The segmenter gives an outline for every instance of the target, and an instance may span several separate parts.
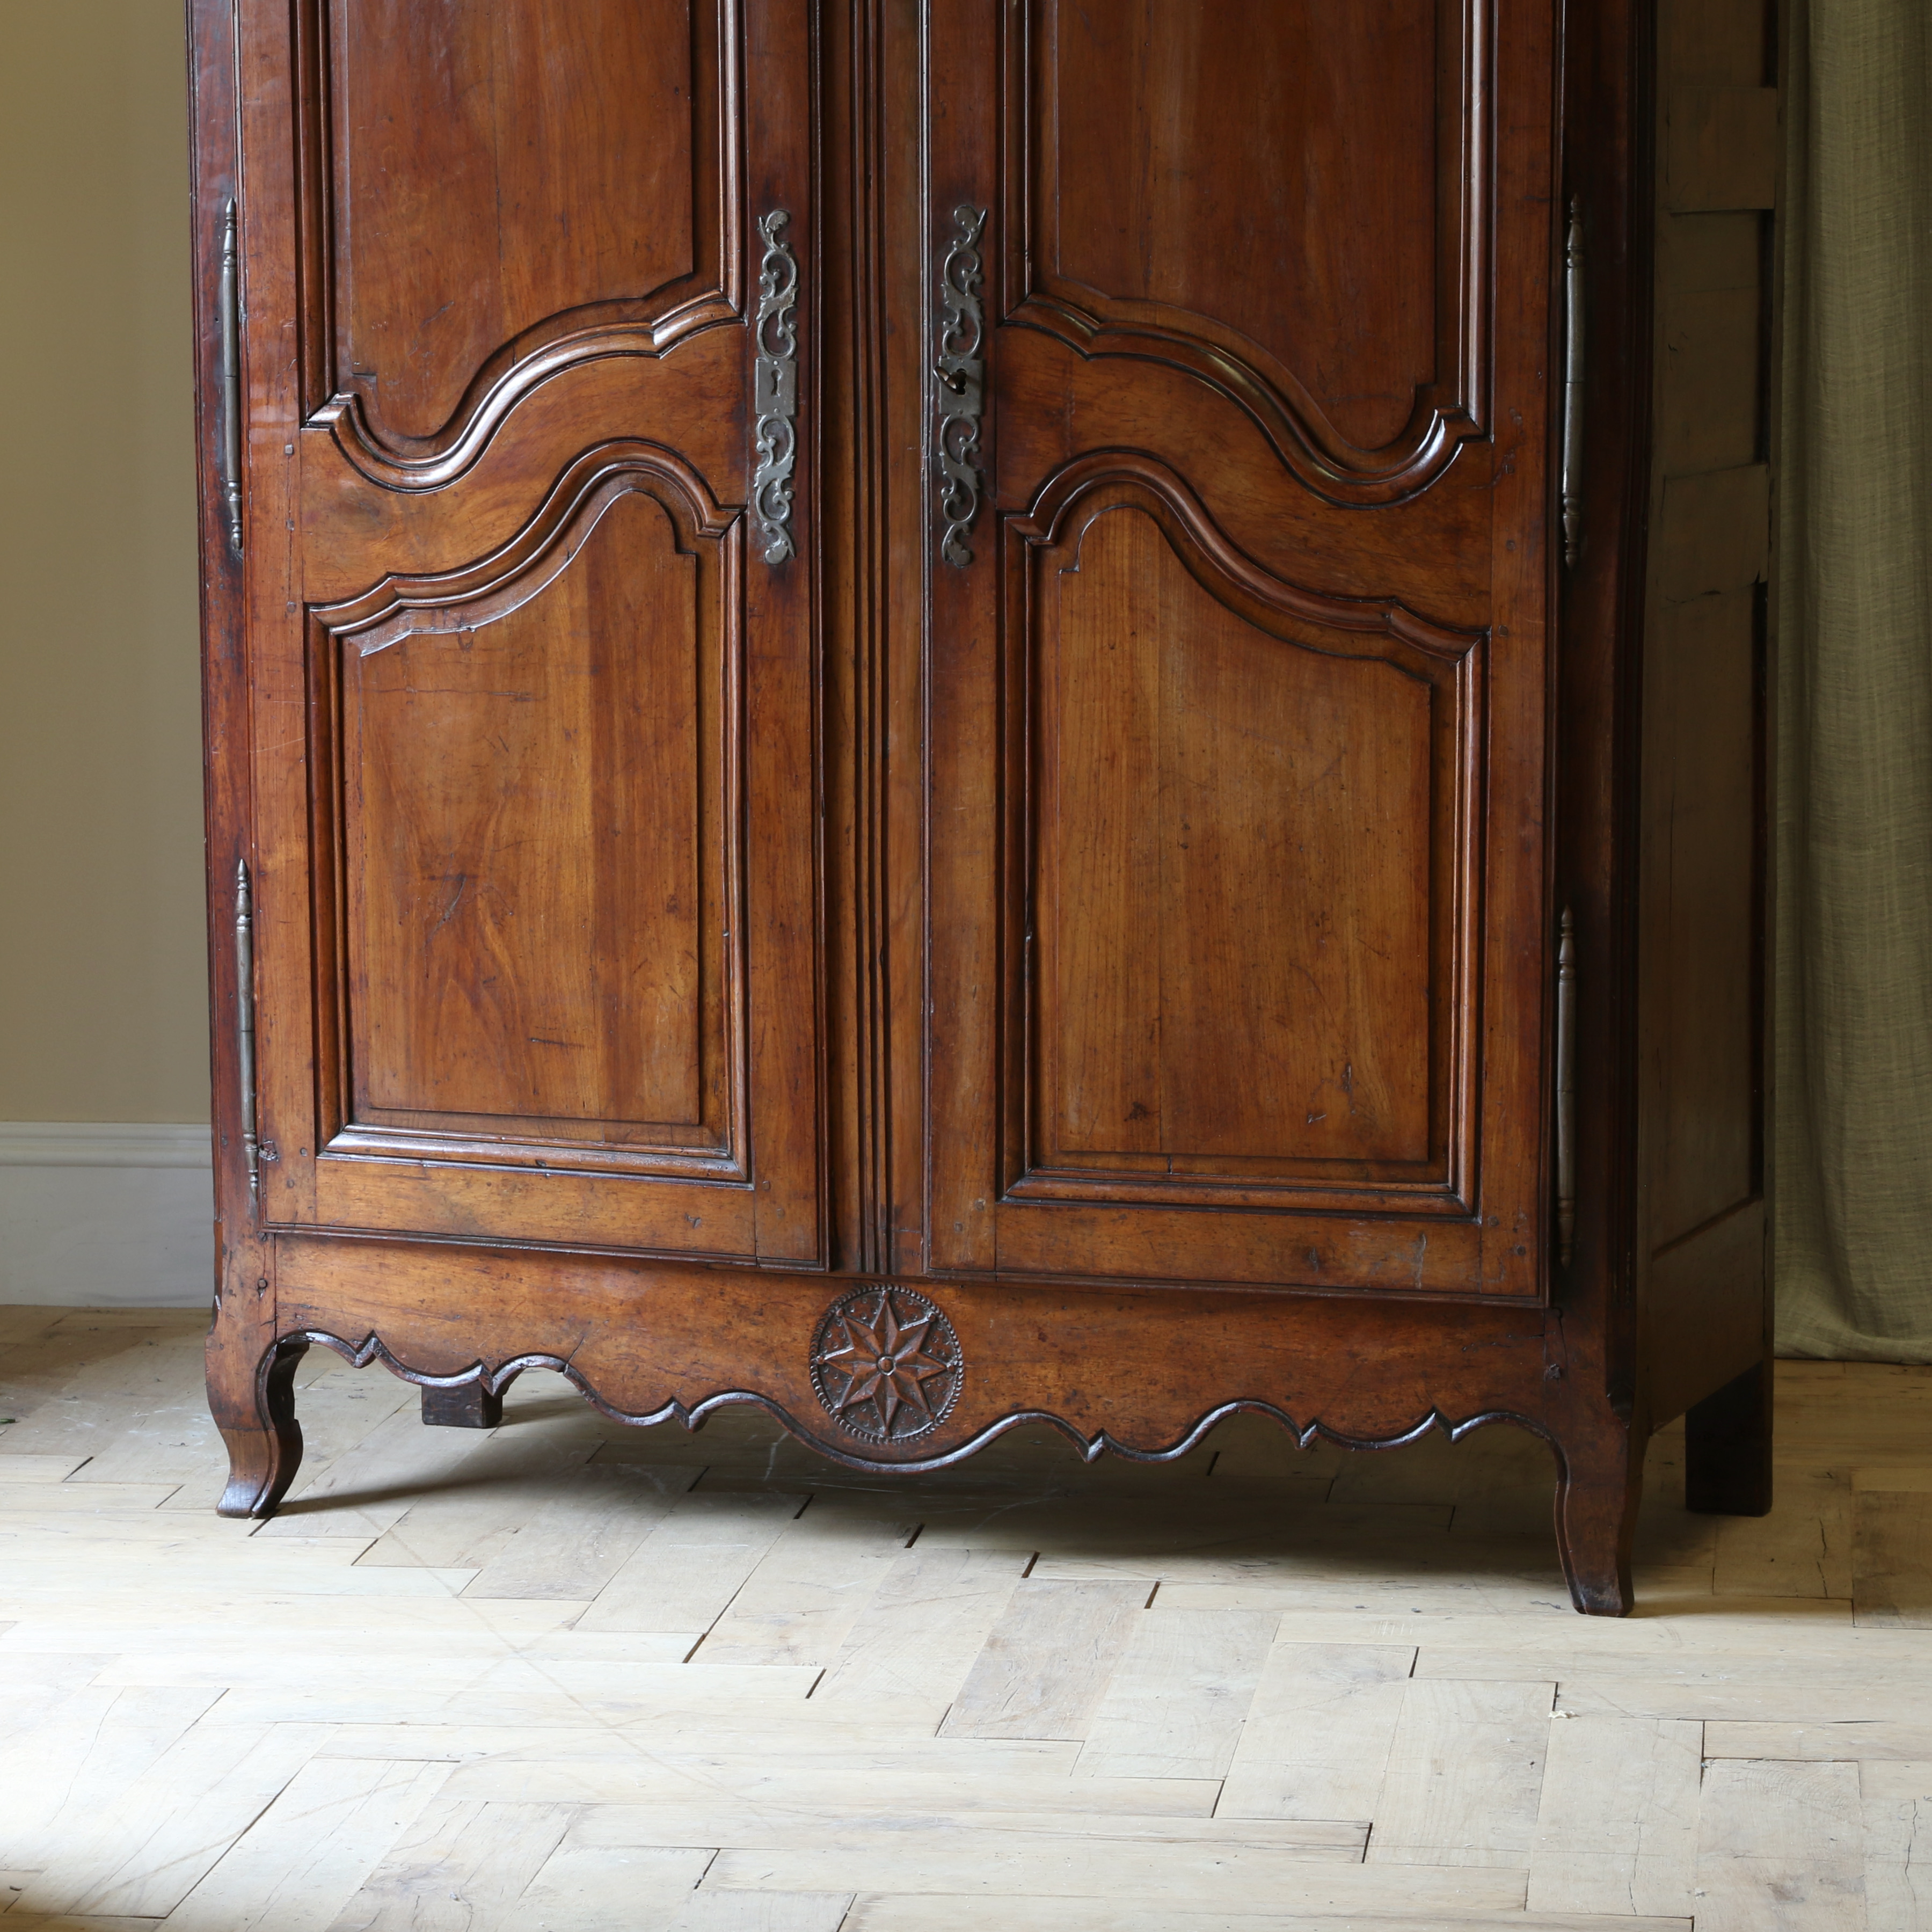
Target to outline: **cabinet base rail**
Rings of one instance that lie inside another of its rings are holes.
[[[1106,1454],[1154,1464],[1180,1459],[1236,1413],[1269,1415],[1304,1450],[1324,1441],[1363,1452],[1397,1450],[1438,1430],[1454,1442],[1482,1427],[1510,1424],[1542,1437],[1553,1452],[1557,1550],[1577,1610],[1619,1616],[1632,1607],[1630,1557],[1647,1439],[1655,1423],[1611,1402],[1603,1364],[1580,1352],[1557,1310],[1160,1287],[1101,1289],[948,1280],[867,1281],[385,1242],[280,1240],[268,1296],[224,1296],[209,1337],[210,1396],[232,1460],[222,1514],[265,1518],[278,1510],[301,1465],[295,1372],[310,1346],[331,1347],[358,1367],[378,1363],[421,1388],[426,1424],[494,1427],[507,1388],[530,1369],[558,1372],[614,1421],[698,1430],[723,1408],[756,1403],[802,1442],[844,1468],[908,1477],[953,1466],[1016,1427],[1050,1424],[1090,1462]],[[1686,1436],[1690,1507],[1723,1513],[1761,1514],[1769,1506],[1768,1377],[1757,1364],[1694,1407]],[[894,1376],[910,1396],[881,1400]]]

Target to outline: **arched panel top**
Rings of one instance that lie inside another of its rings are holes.
[[[472,464],[512,408],[538,383],[573,364],[611,355],[662,356],[693,332],[741,316],[739,0],[302,0],[303,52],[324,85],[304,90],[305,379],[310,421],[328,427],[350,460],[370,479],[392,488],[435,488]]]
[[[1341,502],[1388,502],[1414,495],[1443,473],[1462,440],[1485,434],[1487,314],[1483,283],[1491,205],[1485,0],[1125,0],[1102,8],[1024,0],[1009,64],[1006,322],[1055,334],[1084,356],[1123,355],[1177,365],[1232,398],[1256,418],[1288,467],[1318,495]]]
[[[411,635],[476,628],[508,614],[538,595],[569,566],[610,506],[626,494],[641,494],[657,500],[669,518],[681,549],[720,539],[740,524],[737,515],[720,507],[702,478],[670,452],[641,442],[614,442],[588,452],[564,472],[535,515],[507,544],[485,558],[448,573],[422,576],[390,575],[353,600],[316,609],[314,616],[328,634],[350,641],[365,656]]]
[[[1215,524],[1197,496],[1173,470],[1137,452],[1101,451],[1083,456],[1050,477],[1027,513],[1010,523],[1012,534],[1029,546],[1064,546],[1071,538],[1076,562],[1087,532],[1110,511],[1132,506],[1154,520],[1190,574],[1212,596],[1250,620],[1313,648],[1352,655],[1390,655],[1368,641],[1375,638],[1390,640],[1425,659],[1458,664],[1484,641],[1487,633],[1451,628],[1422,617],[1396,601],[1339,598],[1297,586],[1271,574],[1234,544]],[[1320,634],[1305,640],[1292,635],[1295,626],[1306,626]]]

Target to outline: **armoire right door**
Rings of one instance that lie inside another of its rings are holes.
[[[923,598],[927,1262],[934,1270],[1535,1298],[1546,1291],[1554,928],[1546,826],[1550,676],[1552,287],[1561,256],[1553,8],[1541,0],[934,0],[923,14],[927,471],[919,536]]]

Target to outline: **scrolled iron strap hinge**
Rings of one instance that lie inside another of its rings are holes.
[[[752,492],[753,513],[764,544],[764,560],[775,566],[796,554],[791,528],[796,443],[797,382],[796,310],[800,278],[796,257],[782,236],[790,218],[788,210],[773,209],[758,225],[766,244],[759,276],[760,300],[754,327],[754,408],[755,468]]]
[[[225,212],[218,296],[218,310],[222,415],[220,453],[221,490],[228,540],[232,553],[238,559],[243,553],[242,466],[242,432],[240,371],[241,316],[237,205],[231,198]]]
[[[1574,566],[1580,555],[1583,524],[1582,428],[1586,374],[1586,304],[1582,226],[1580,197],[1570,200],[1565,245],[1564,372],[1560,488],[1564,562]]]
[[[242,1142],[252,1202],[259,1207],[261,1150],[257,1136],[255,1048],[252,897],[246,861],[238,861],[236,880],[235,924],[237,1055]]]
[[[973,552],[964,540],[976,519],[984,478],[977,462],[985,383],[983,309],[980,295],[983,278],[979,246],[988,212],[962,204],[953,213],[958,232],[943,258],[939,279],[940,316],[937,359],[934,370],[937,416],[934,442],[940,513],[945,523],[940,554],[947,564],[962,568],[973,562]]]
[[[1557,965],[1556,1017],[1556,1214],[1558,1257],[1562,1266],[1569,1267],[1574,1252],[1576,1212],[1576,1113],[1575,1088],[1576,970],[1574,920],[1567,907],[1561,915]]]

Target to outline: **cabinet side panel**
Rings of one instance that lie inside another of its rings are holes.
[[[1659,11],[1654,448],[1643,680],[1640,965],[1640,1151],[1638,1267],[1644,1291],[1644,1342],[1657,1420],[1664,1420],[1750,1366],[1762,1354],[1766,1324],[1763,1055],[1766,1031],[1766,664],[1773,437],[1769,319],[1774,296],[1777,104],[1774,24],[1764,0],[1666,0]]]
[[[1762,735],[1759,714],[1760,599],[1754,586],[1664,606],[1653,640],[1648,830],[1664,877],[1656,883],[1664,928],[1647,1041],[1656,1058],[1660,1105],[1652,1127],[1655,1164],[1650,1198],[1654,1245],[1660,1247],[1755,1198],[1761,1188],[1756,1094],[1762,1006],[1754,986],[1761,961],[1759,872],[1762,851],[1754,810],[1762,782]]]

